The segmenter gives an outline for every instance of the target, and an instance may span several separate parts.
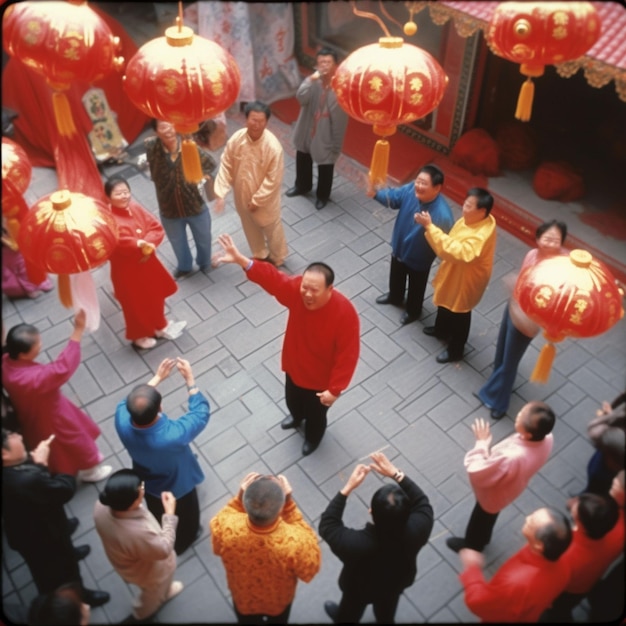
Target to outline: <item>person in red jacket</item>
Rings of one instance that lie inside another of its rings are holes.
[[[467,548],[461,549],[459,553],[463,567],[460,577],[465,593],[465,602],[468,608],[484,622],[506,623],[525,622],[536,622],[545,610],[549,608],[554,600],[567,586],[569,578],[569,569],[562,556],[571,543],[572,533],[569,521],[562,513],[549,508],[540,508],[527,516],[521,532],[528,543],[502,564],[489,582],[485,580],[482,569],[484,562],[483,553]]]
[[[358,361],[360,346],[360,328],[359,317],[353,304],[333,287],[334,271],[323,262],[311,263],[301,276],[289,276],[276,269],[271,263],[255,261],[243,255],[236,247],[230,234],[223,234],[217,239],[224,251],[214,256],[213,266],[232,262],[244,269],[248,278],[259,285],[290,310],[282,350],[282,370],[286,373],[285,398],[290,414],[280,423],[283,429],[296,428],[305,421],[305,440],[302,450],[303,455],[311,454],[320,444],[327,426],[327,412],[352,379]]]
[[[609,568],[624,552],[624,530],[623,488],[616,476],[610,496],[591,493],[584,493],[571,499],[568,504],[574,524],[572,543],[562,558],[570,570],[570,580],[564,591],[555,601],[542,620],[552,623],[569,623],[573,622],[572,611],[591,590]],[[623,479],[623,469],[621,473]]]

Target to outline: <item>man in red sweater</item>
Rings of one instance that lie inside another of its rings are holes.
[[[482,553],[466,548],[460,550],[459,555],[464,568],[460,578],[465,590],[465,601],[468,608],[484,622],[508,623],[523,622],[535,622],[565,588],[569,579],[569,569],[561,556],[571,544],[572,532],[569,522],[563,514],[549,508],[540,508],[526,518],[522,532],[528,543],[505,562],[501,566],[489,582],[485,580],[482,570],[484,562]]]
[[[280,423],[283,429],[296,428],[305,421],[305,440],[302,451],[305,456],[313,452],[321,442],[327,426],[327,411],[352,379],[358,361],[360,346],[360,326],[358,314],[350,301],[333,287],[334,271],[323,262],[311,263],[301,276],[289,276],[277,270],[271,263],[251,260],[238,250],[229,234],[223,234],[217,239],[224,251],[214,257],[213,266],[232,262],[242,267],[251,281],[255,282],[290,310],[282,350],[282,370],[286,373],[285,398],[290,414]]]

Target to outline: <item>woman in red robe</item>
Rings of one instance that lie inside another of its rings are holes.
[[[156,256],[156,248],[163,241],[165,233],[160,223],[152,214],[132,199],[128,182],[120,176],[114,176],[105,183],[104,189],[119,228],[119,244],[110,258],[111,278],[115,296],[121,306],[126,325],[126,336],[137,348],[148,349],[156,345],[155,336],[173,340],[179,337],[187,321],[172,322],[165,318],[165,298],[178,291],[175,281]]]

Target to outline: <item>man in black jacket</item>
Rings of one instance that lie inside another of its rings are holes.
[[[359,622],[367,605],[371,603],[378,623],[393,623],[400,594],[414,582],[417,570],[416,563],[418,552],[427,542],[433,526],[433,511],[428,498],[419,487],[392,464],[382,452],[376,452],[371,455],[372,463],[368,466],[361,464],[356,466],[346,484],[329,504],[320,521],[319,532],[334,553],[344,564],[339,580],[339,585],[343,593],[340,604],[327,601],[323,607],[334,623]],[[360,530],[345,528],[342,519],[348,495],[361,484],[371,469],[396,481],[397,485],[389,484],[378,489],[372,497],[371,512],[373,521]]]
[[[76,481],[73,476],[65,474],[51,475],[47,468],[47,462],[53,437],[41,442],[31,454],[27,453],[20,434],[2,428],[2,513],[6,535],[10,547],[19,552],[26,562],[40,594],[54,591],[63,584],[75,582],[80,585],[83,601],[94,608],[110,601],[109,593],[83,588],[78,561],[89,553],[89,546],[73,547],[71,539],[72,525],[68,519],[63,505],[73,498],[76,488]]]

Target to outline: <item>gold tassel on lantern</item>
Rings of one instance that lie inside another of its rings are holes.
[[[381,139],[376,142],[373,153],[371,163],[369,174],[369,182],[373,187],[384,186],[386,182],[389,162],[390,146],[389,142],[385,139]]]
[[[524,122],[529,121],[531,117],[534,94],[534,84],[532,79],[543,75],[544,71],[544,67],[532,67],[522,64],[520,68],[520,72],[527,77],[527,80],[522,84],[518,98],[517,106],[515,114],[515,118]]]
[[[530,382],[536,382],[544,384],[548,382],[552,366],[556,353],[556,349],[553,343],[549,341],[543,347],[540,353],[533,371],[530,378]]]
[[[62,92],[55,91],[52,96],[53,107],[57,126],[57,128],[61,136],[70,137],[76,133],[76,128],[73,121],[71,110],[66,94]]]
[[[201,162],[197,146],[193,139],[183,139],[181,147],[183,172],[186,180],[191,183],[201,183],[204,177],[202,169]]]
[[[59,298],[62,305],[66,308],[71,308],[73,303],[71,290],[70,279],[69,275],[65,274],[58,274],[58,284]]]

